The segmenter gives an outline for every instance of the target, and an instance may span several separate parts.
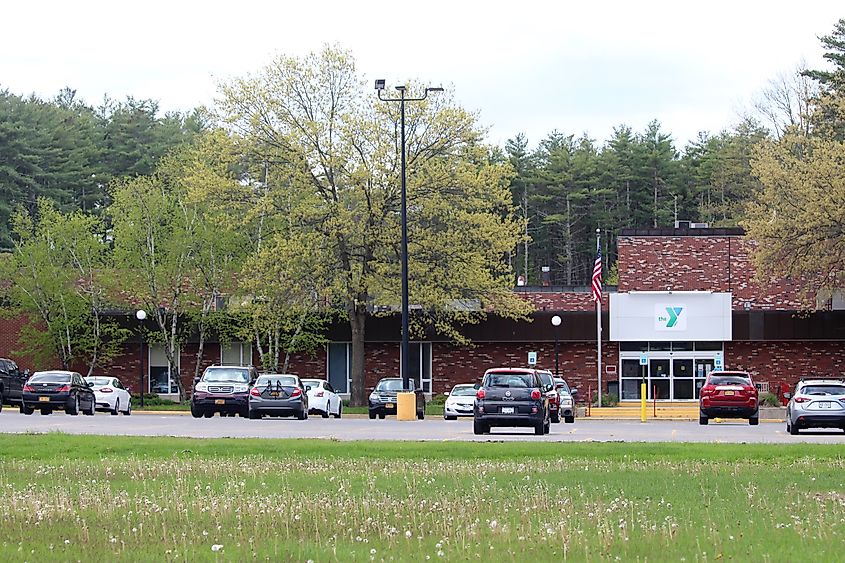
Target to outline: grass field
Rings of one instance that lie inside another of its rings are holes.
[[[838,559],[845,537],[845,460],[841,446],[789,445],[610,444],[357,442],[96,437],[53,435],[0,435],[0,560],[120,560],[423,561],[428,560],[549,561],[553,560],[692,561],[828,561]]]

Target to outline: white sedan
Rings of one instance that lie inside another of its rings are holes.
[[[328,381],[321,379],[302,379],[302,383],[307,389],[309,412],[320,413],[323,418],[328,418],[330,414],[336,418],[341,418],[342,414],[342,401],[340,397],[334,390]]]
[[[121,412],[127,416],[131,414],[131,397],[128,389],[124,387],[118,378],[107,376],[90,376],[85,378],[90,388],[94,391],[95,397],[95,409],[109,412],[113,415],[117,415]]]
[[[444,407],[444,420],[455,420],[460,416],[474,416],[474,407],[477,390],[473,384],[458,384],[453,387],[452,391],[446,393],[447,397]]]

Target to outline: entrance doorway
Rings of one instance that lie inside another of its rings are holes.
[[[716,356],[722,353],[722,342],[643,342],[639,343],[624,342],[620,344],[620,401],[641,399],[641,382],[646,382],[646,396],[647,400],[670,401],[697,401],[707,374],[714,369]]]

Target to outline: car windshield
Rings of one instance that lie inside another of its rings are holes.
[[[539,375],[541,380],[544,385],[548,386],[552,386],[553,384],[553,379],[551,375],[547,373],[541,372],[539,372],[538,376]]]
[[[42,373],[37,373],[30,378],[29,382],[43,382],[66,383],[71,383],[71,375],[69,374],[53,372],[44,372]]]
[[[801,389],[800,394],[805,395],[845,395],[845,385],[807,385]]]
[[[296,376],[284,375],[271,375],[269,376],[260,376],[256,382],[255,386],[260,387],[269,385],[272,386],[298,387],[297,379]]]
[[[489,373],[486,377],[484,386],[489,387],[527,388],[532,387],[533,378],[531,374],[507,373]]]
[[[312,390],[318,388],[322,385],[320,380],[302,380],[302,384],[305,386],[310,386]]]
[[[560,390],[562,390],[567,393],[570,393],[570,389],[565,381],[559,378],[555,378],[555,387]]]
[[[460,386],[455,386],[451,392],[449,396],[473,396],[476,394],[476,390],[474,386],[468,385],[462,385]]]
[[[87,383],[92,384],[93,387],[99,387],[111,384],[111,378],[105,377],[85,377]]]
[[[249,383],[249,370],[241,368],[208,368],[203,377],[203,382],[224,382]]]
[[[742,375],[714,375],[710,377],[709,383],[712,385],[750,385],[751,383],[750,378]]]
[[[399,391],[403,390],[403,383],[401,379],[389,379],[380,381],[375,389],[377,391]]]

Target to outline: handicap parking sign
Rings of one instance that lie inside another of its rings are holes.
[[[640,366],[644,366],[648,364],[647,354],[641,354],[639,358],[639,364]]]
[[[537,361],[537,352],[528,352],[528,364],[531,365],[536,365]]]

